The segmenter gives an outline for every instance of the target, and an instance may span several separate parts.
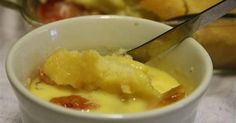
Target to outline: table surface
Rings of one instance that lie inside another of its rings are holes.
[[[21,123],[20,116],[21,114],[18,108],[18,102],[15,96],[6,76],[5,67],[5,57],[10,48],[14,43],[18,39],[26,33],[26,29],[24,28],[24,24],[23,20],[21,16],[18,12],[8,9],[0,7],[0,123]],[[209,88],[200,103],[198,107],[197,117],[196,118],[195,123],[236,123],[236,73],[229,75],[214,75],[211,81],[211,84]]]

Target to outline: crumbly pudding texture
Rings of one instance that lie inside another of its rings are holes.
[[[111,55],[100,55],[96,50],[74,51],[76,50],[71,51],[64,49],[59,49],[51,54],[40,67],[38,76],[30,80],[29,90],[35,95],[47,101],[65,107],[87,112],[116,113],[123,113],[140,112],[165,106],[175,102],[185,97],[185,89],[176,79],[166,72],[133,60],[131,56],[127,55],[120,55],[115,53]]]

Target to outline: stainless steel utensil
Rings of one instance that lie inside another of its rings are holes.
[[[20,11],[21,11],[21,6],[19,5],[18,4],[15,0],[15,2],[12,1],[2,0],[0,1],[0,5],[6,6],[6,7]]]
[[[200,28],[205,26],[209,23],[221,17],[233,9],[236,8],[236,0],[223,0],[223,1],[207,9],[201,13],[191,19],[188,20],[183,23],[164,33],[148,41],[142,45],[129,51],[127,53],[134,57],[133,58],[139,61],[144,62],[148,61],[149,60],[153,57],[158,55],[164,52],[180,43],[185,39],[189,37]]]
[[[17,11],[20,12],[20,13],[24,19],[24,20],[30,24],[31,27],[32,25],[34,29],[35,28],[43,25],[43,23],[39,22],[33,15],[32,11],[34,8],[34,4],[35,6],[38,2],[38,0],[0,0],[0,5],[1,5],[6,7]]]

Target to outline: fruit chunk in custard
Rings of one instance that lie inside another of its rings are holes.
[[[160,76],[156,76],[160,71],[156,69],[143,64],[133,60],[130,56],[113,55],[101,56],[97,51],[91,50],[79,52],[77,51],[68,51],[64,49],[57,51],[50,56],[42,67],[41,72],[41,78],[46,81],[52,83],[59,85],[69,85],[77,89],[81,89],[92,90],[101,89],[107,91],[111,93],[133,95],[143,97],[158,98],[174,88],[178,87],[180,84],[174,79],[169,76],[165,73]],[[165,79],[166,81],[159,80],[161,78]]]

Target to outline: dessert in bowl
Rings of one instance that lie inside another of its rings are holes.
[[[185,123],[189,123],[194,121],[196,111],[196,107],[201,97],[209,84],[212,72],[212,63],[206,51],[192,38],[187,39],[177,47],[164,55],[155,57],[145,64],[133,61],[131,57],[123,54],[113,52],[121,48],[129,50],[144,43],[156,35],[160,34],[172,27],[156,22],[148,20],[129,17],[117,16],[85,16],[56,22],[38,28],[27,34],[18,41],[12,48],[7,58],[6,70],[11,83],[19,100],[22,117],[24,123],[48,123],[55,122],[62,123],[67,122],[74,123],[81,122],[85,123],[100,122],[114,123],[119,122],[128,123],[161,122],[170,123],[174,122]],[[183,92],[181,98],[164,104],[160,106],[160,100],[178,97],[178,95],[171,95],[175,92]],[[85,111],[83,106],[79,108],[67,101],[73,99],[83,100],[86,105]],[[95,63],[97,67],[91,67],[89,63]],[[73,74],[73,77],[62,74],[64,72],[68,74]],[[78,65],[75,59],[80,59]],[[181,91],[176,91],[179,86]],[[159,84],[162,80],[164,84]],[[148,86],[145,82],[147,79]],[[162,85],[162,89],[158,88]],[[77,71],[81,73],[74,72],[72,71]],[[128,82],[122,80],[129,80]],[[97,82],[96,80],[102,80]]]

